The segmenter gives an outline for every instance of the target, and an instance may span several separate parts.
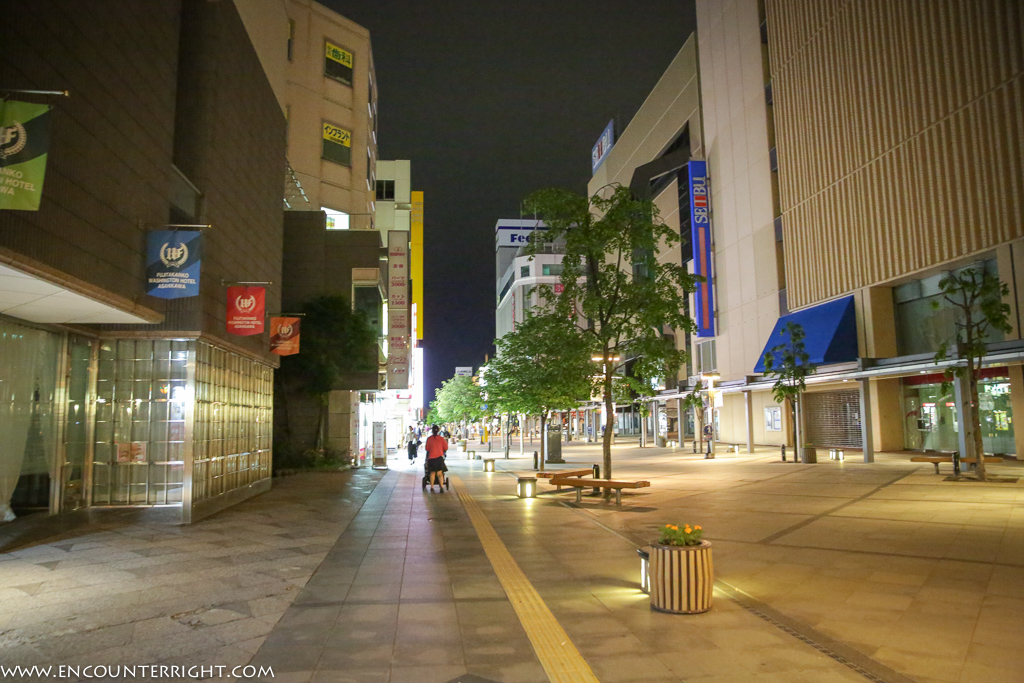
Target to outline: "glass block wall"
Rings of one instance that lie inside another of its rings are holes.
[[[185,428],[189,394],[187,384],[189,345],[195,342],[164,340],[106,340],[100,344],[98,360],[95,443],[93,469],[92,505],[152,505],[181,504],[185,455]]]
[[[196,342],[196,412],[194,432],[192,498],[193,504],[233,489],[246,486],[271,476],[273,371],[271,367],[201,342]]]

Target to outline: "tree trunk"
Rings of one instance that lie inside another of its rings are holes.
[[[519,414],[519,437],[520,455],[521,457],[525,455],[524,429],[525,425],[526,417],[524,414]]]
[[[973,438],[976,463],[976,476],[979,481],[987,481],[987,474],[984,461],[983,437],[981,430],[980,407],[978,389],[977,371],[975,367],[973,359],[969,359],[967,370],[968,374],[969,400],[968,409],[973,432]]]
[[[613,439],[614,427],[613,428],[615,418],[613,405],[612,382],[612,370],[606,362],[605,366],[604,389],[604,398],[606,422],[603,437],[603,475],[605,479],[612,479],[612,472],[611,447]],[[606,496],[611,494],[611,489],[605,489]],[[605,356],[607,359],[608,355],[606,352]]]
[[[794,460],[798,462],[803,462],[803,448],[801,428],[800,410],[799,399],[794,396],[793,401],[794,444]]]

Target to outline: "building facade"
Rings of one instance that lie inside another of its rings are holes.
[[[529,310],[540,303],[539,286],[546,285],[552,287],[558,285],[562,269],[563,251],[555,244],[546,243],[537,254],[530,256],[525,253],[525,248],[532,234],[538,230],[547,230],[541,221],[527,219],[500,219],[495,225],[496,255],[496,302],[495,339],[515,330],[517,324],[523,321]]]
[[[818,372],[809,380],[802,425],[807,444],[861,450],[868,461],[876,450],[965,450],[962,400],[941,390],[943,366],[933,361],[940,344],[953,337],[955,315],[941,303],[938,283],[947,273],[970,267],[983,268],[1008,284],[1012,332],[993,335],[981,385],[980,405],[986,452],[1015,455],[1020,438],[1013,427],[1014,408],[1023,410],[1018,277],[1024,191],[1018,103],[1024,76],[1019,2],[931,3],[908,12],[899,3],[883,6],[791,0],[737,0],[726,3],[697,0],[697,29],[593,175],[590,192],[615,181],[655,200],[666,223],[681,230],[683,253],[674,254],[700,273],[687,213],[695,197],[681,186],[685,176],[671,152],[686,148],[689,157],[706,165],[711,228],[708,301],[713,301],[712,322],[689,340],[692,358],[682,387],[701,379],[714,388],[705,395],[714,440],[734,444],[794,444],[789,408],[773,401],[762,356],[778,343],[786,322],[799,322],[807,333],[807,349]],[[682,430],[668,390],[660,401],[668,414],[660,429],[684,437],[690,432],[684,415]],[[702,304],[700,291],[690,304],[695,319]]]
[[[132,509],[173,522],[188,523],[270,487],[272,380],[275,364],[266,334],[237,336],[226,331],[228,284],[257,282],[264,286],[267,311],[280,307],[282,216],[280,197],[285,162],[284,117],[234,4],[170,0],[93,7],[89,22],[78,22],[74,2],[52,1],[9,6],[0,30],[0,84],[13,89],[68,91],[71,97],[7,93],[10,98],[52,104],[45,182],[38,211],[0,209],[0,515]],[[190,225],[201,234],[201,264],[196,296],[167,299],[147,295],[147,240],[169,226]]]

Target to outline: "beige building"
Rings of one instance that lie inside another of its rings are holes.
[[[284,187],[285,218],[283,307],[295,311],[313,296],[341,293],[379,327],[381,363],[384,358],[384,302],[388,296],[386,269],[381,267],[380,254],[387,241],[386,228],[376,226],[377,92],[369,30],[311,0],[239,0],[239,11],[288,122],[287,133],[287,169]],[[318,431],[315,441],[340,451],[358,449],[360,398],[381,388],[378,372],[364,372],[345,379],[345,385],[331,392],[326,420],[319,418],[317,406],[305,406],[296,398],[288,411],[289,431],[298,444],[309,445]]]
[[[1024,92],[1023,15],[1019,3],[993,0],[964,4],[943,1],[919,5],[910,13],[903,4],[822,3],[815,0],[697,0],[697,34],[688,41],[593,176],[591,192],[612,181],[651,192],[666,222],[686,233],[688,192],[674,192],[666,159],[687,123],[690,156],[707,161],[712,233],[713,334],[692,338],[692,379],[713,377],[716,389],[708,399],[716,440],[744,445],[794,443],[785,407],[773,402],[761,359],[787,321],[800,322],[808,332],[808,350],[819,371],[809,382],[804,415],[805,442],[821,448],[861,449],[868,461],[876,450],[964,450],[962,400],[943,391],[934,351],[954,333],[952,310],[933,308],[943,274],[970,265],[983,266],[1008,284],[1013,333],[993,336],[980,394],[985,451],[1013,455],[1024,436],[1013,429],[1013,414],[1024,409],[1020,312],[1024,187],[1019,103]],[[664,395],[669,435],[674,432],[671,392]]]
[[[792,309],[803,309],[849,295],[855,300],[860,369],[842,374],[842,379],[860,379],[868,391],[870,447],[888,450],[909,449],[964,450],[960,401],[941,393],[936,366],[928,360],[940,342],[952,335],[952,312],[932,309],[943,273],[981,262],[1009,286],[1012,332],[991,348],[980,397],[985,451],[1016,454],[1024,433],[1013,430],[1013,414],[1024,410],[1019,315],[1021,239],[1024,235],[1024,169],[1020,103],[1024,94],[1024,13],[1019,2],[993,0],[971,3],[939,1],[917,5],[911,13],[902,2],[870,7],[789,0],[767,1],[765,9],[776,126],[787,297]],[[837,391],[841,384],[815,385],[817,391]]]
[[[328,217],[328,229],[374,229],[375,167],[377,156],[377,93],[369,31],[312,0],[288,0],[286,7],[289,35],[287,56],[285,108],[288,121],[288,159],[295,176],[314,210],[326,210]]]

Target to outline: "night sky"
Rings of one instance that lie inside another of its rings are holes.
[[[433,400],[435,387],[453,375],[455,366],[479,366],[493,349],[495,296],[494,225],[499,218],[518,218],[521,199],[537,188],[559,186],[583,193],[590,176],[590,150],[609,120],[615,118],[621,132],[695,27],[693,0],[557,0],[496,3],[488,0],[447,0],[443,2],[319,0],[370,31],[379,88],[379,159],[411,159],[413,188],[425,192],[425,312],[423,345],[426,357],[426,401]]]

